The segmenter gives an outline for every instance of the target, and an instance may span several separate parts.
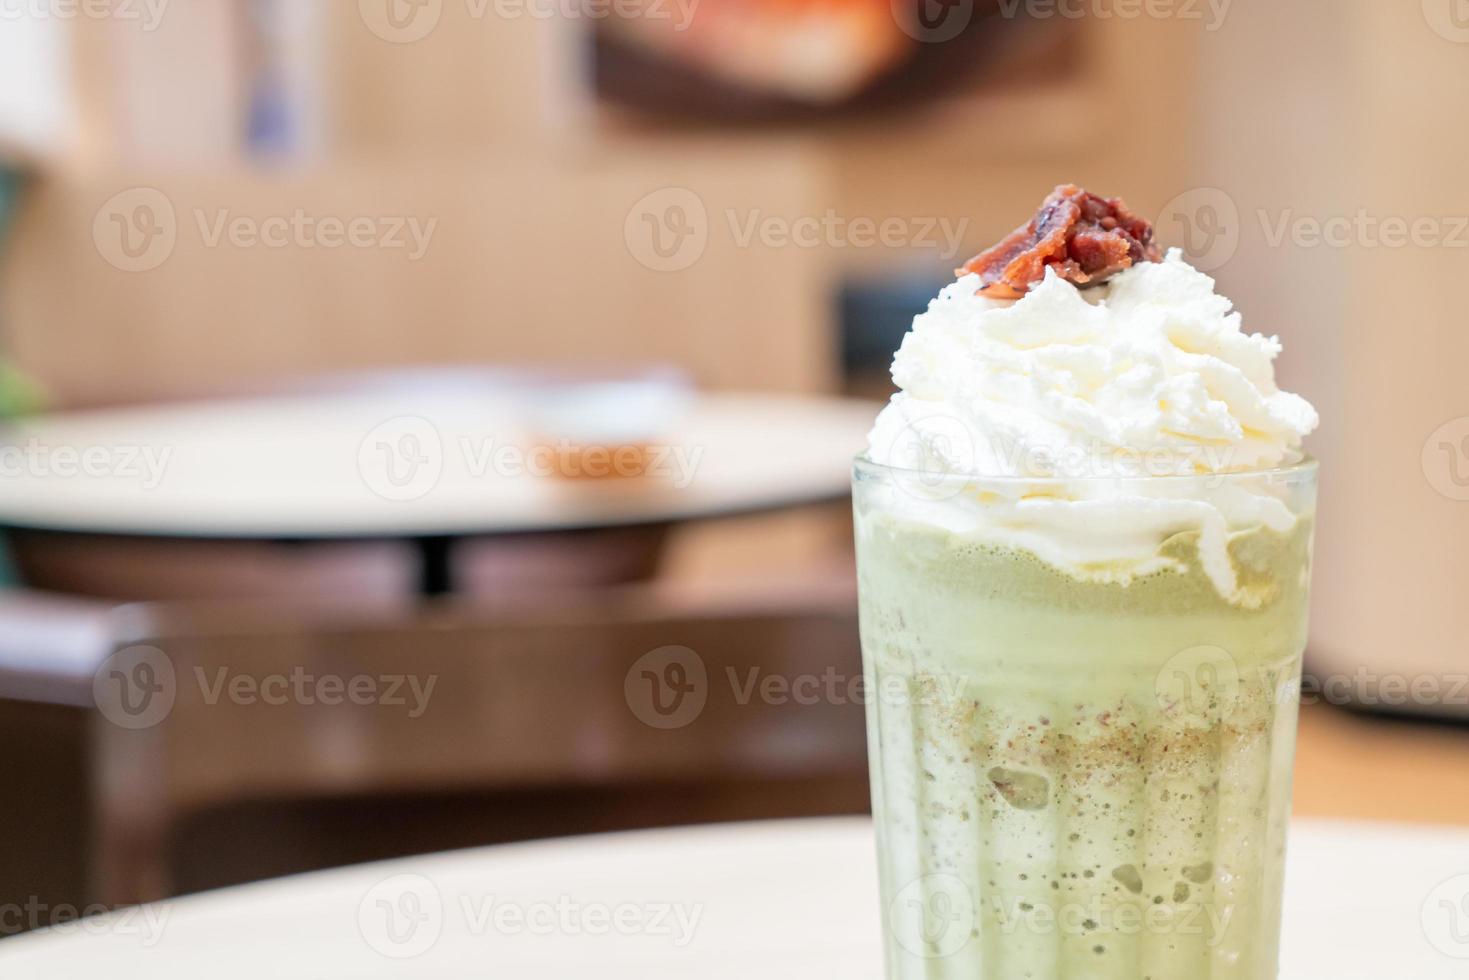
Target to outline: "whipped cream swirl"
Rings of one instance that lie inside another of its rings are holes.
[[[1011,492],[967,494],[939,509],[917,499],[915,515],[962,531],[991,534],[1078,574],[1122,577],[1157,570],[1161,541],[1182,530],[1197,530],[1204,568],[1225,598],[1236,598],[1236,576],[1226,551],[1230,535],[1262,527],[1288,532],[1298,518],[1282,500],[1242,489],[1238,481],[1220,480],[1203,493],[1189,481],[1139,482],[1136,477],[1226,474],[1267,469],[1298,460],[1302,439],[1318,425],[1318,414],[1305,399],[1276,387],[1273,362],[1282,349],[1277,338],[1245,333],[1231,301],[1215,292],[1214,282],[1171,250],[1162,263],[1140,263],[1096,288],[1082,290],[1052,273],[1017,301],[976,296],[980,278],[969,274],[947,287],[914,322],[894,360],[893,376],[899,388],[870,433],[868,455],[874,462],[927,472],[1018,478]],[[1045,481],[1044,487],[1025,484],[1025,478]]]

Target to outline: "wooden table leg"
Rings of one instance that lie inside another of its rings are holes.
[[[427,598],[448,595],[454,591],[453,561],[453,538],[445,536],[429,536],[415,539],[420,556],[420,596]]]

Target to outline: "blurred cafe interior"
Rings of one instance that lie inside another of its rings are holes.
[[[1308,445],[1323,466],[1308,674],[1342,680],[1303,707],[1294,802],[1300,816],[1433,824],[1469,823],[1469,612],[1469,439],[1463,316],[1464,247],[1321,235],[1334,218],[1464,214],[1469,102],[1469,47],[1427,24],[1417,4],[1307,1],[1198,7],[1198,16],[1122,16],[1111,6],[964,0],[963,25],[945,31],[885,0],[625,0],[611,16],[591,4],[286,0],[0,4],[0,723],[9,806],[0,815],[0,901],[120,905],[397,856],[604,831],[868,812],[863,706],[850,696],[712,698],[691,721],[656,686],[799,678],[861,677],[849,505],[851,463],[892,386],[888,366],[912,319],[964,260],[1005,233],[1059,182],[1119,193],[1221,283],[1254,329],[1282,337],[1281,385],[1310,397],[1326,422]],[[695,650],[709,677],[688,678],[679,650]]]

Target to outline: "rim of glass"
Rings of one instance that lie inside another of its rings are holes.
[[[854,458],[853,471],[915,478],[930,481],[936,479],[999,484],[1058,485],[1172,482],[1177,483],[1267,479],[1276,480],[1316,473],[1319,468],[1318,459],[1302,451],[1288,461],[1269,467],[1250,469],[1227,470],[1187,474],[1134,474],[1120,473],[1104,475],[1055,476],[1031,476],[1015,474],[991,474],[968,472],[947,472],[892,465],[873,461],[864,450]]]

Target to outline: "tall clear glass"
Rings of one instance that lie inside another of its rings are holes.
[[[1283,869],[1302,655],[1305,643],[1317,466],[1308,460],[1276,470],[1226,475],[1067,481],[946,476],[857,462],[853,482],[872,781],[889,980],[1274,980],[1277,974]],[[1094,515],[1058,527],[1029,521],[1021,501],[1062,497],[1107,501]],[[1156,558],[1145,566],[1104,561],[1124,534],[1154,534]],[[1171,525],[1156,514],[1191,512],[1208,516]]]

